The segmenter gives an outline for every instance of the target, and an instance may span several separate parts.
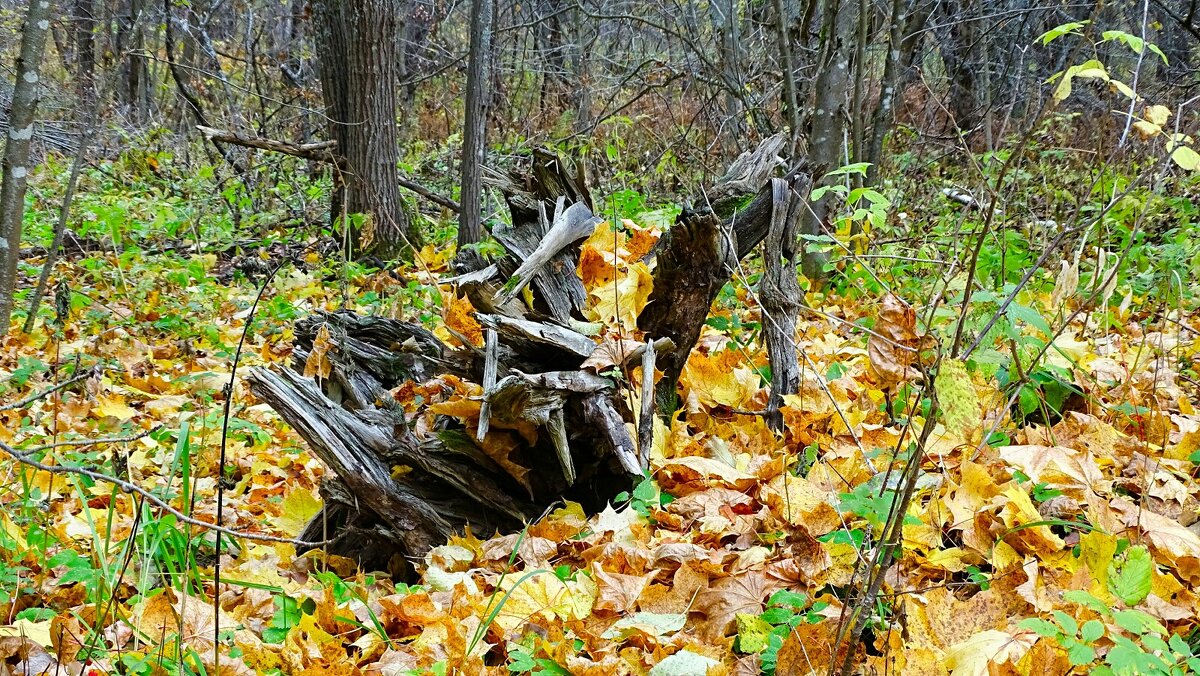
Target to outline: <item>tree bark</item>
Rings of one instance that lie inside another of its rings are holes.
[[[886,54],[880,93],[872,116],[870,136],[865,161],[872,163],[868,169],[867,182],[871,186],[878,182],[881,157],[884,137],[891,125],[894,114],[894,107],[900,82],[901,60],[901,44],[904,38],[903,30],[906,24],[907,0],[893,0],[889,22],[888,50]]]
[[[74,7],[74,46],[77,70],[76,76],[79,80],[79,90],[82,101],[90,101],[94,87],[95,69],[95,0],[75,0]]]
[[[822,50],[816,82],[814,108],[811,120],[810,143],[808,157],[812,166],[823,172],[843,165],[848,101],[850,90],[850,37],[855,24],[855,8],[849,0],[828,0],[824,10],[822,33]],[[802,231],[809,235],[819,235],[823,233],[829,211],[830,195],[813,203],[803,216]],[[802,271],[808,279],[819,280],[825,277],[826,257],[807,244],[802,255]]]
[[[2,162],[3,178],[0,188],[0,338],[7,334],[10,324],[15,290],[24,212],[24,200],[30,168],[29,157],[39,90],[39,73],[52,10],[50,0],[30,0],[26,17],[21,47],[15,70],[17,75],[9,115],[9,130]]]
[[[482,235],[482,170],[485,158],[488,105],[484,90],[490,80],[491,27],[492,19],[492,0],[473,0],[471,7],[471,34],[465,105],[464,136],[461,157],[461,193],[457,242],[459,248],[479,242]]]
[[[331,138],[337,141],[342,160],[336,170],[336,191],[331,204],[331,219],[340,231],[347,226],[350,246],[356,252],[390,259],[421,242],[405,210],[399,194],[397,114],[395,93],[396,71],[397,10],[393,0],[321,0],[316,3],[318,29],[317,38],[322,90]],[[342,216],[363,214],[361,223],[355,218],[344,224]]]
[[[977,124],[979,111],[976,72],[971,52],[975,47],[976,23],[971,13],[973,9],[970,0],[944,0],[943,13],[950,25],[947,34],[947,39],[942,42],[941,51],[948,79],[948,107],[954,114],[954,126],[963,133],[971,132]]]

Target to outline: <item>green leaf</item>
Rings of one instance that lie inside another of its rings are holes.
[[[1068,658],[1073,665],[1080,666],[1087,665],[1094,661],[1095,657],[1095,651],[1091,646],[1078,642],[1074,642],[1067,648]]]
[[[809,598],[803,593],[786,590],[780,590],[772,594],[768,601],[768,606],[775,606],[799,609],[804,608]]]
[[[1108,590],[1127,606],[1135,606],[1144,600],[1150,593],[1154,565],[1147,547],[1142,544],[1128,548],[1120,557],[1113,560],[1108,569]]]
[[[666,658],[650,669],[649,676],[704,676],[709,668],[719,665],[716,660],[686,650],[682,650]]]
[[[1164,63],[1169,65],[1166,55],[1161,50],[1161,49],[1152,43],[1147,44],[1141,37],[1130,34],[1124,31],[1116,30],[1111,30],[1102,32],[1102,42],[1113,41],[1121,42],[1127,45],[1135,53],[1141,55],[1146,48],[1161,58]]]
[[[670,635],[682,629],[686,623],[686,614],[639,612],[617,621],[601,637],[610,640],[623,640],[638,631],[652,636],[659,637]]]
[[[1063,598],[1067,601],[1086,607],[1091,610],[1105,616],[1111,615],[1111,610],[1108,605],[1087,591],[1079,590],[1069,590],[1063,593]]]
[[[1078,625],[1075,619],[1069,615],[1061,611],[1056,610],[1052,613],[1059,625],[1063,628],[1063,632],[1070,636],[1075,636],[1078,632]]]
[[[1103,636],[1105,630],[1103,624],[1098,620],[1093,619],[1084,623],[1080,631],[1080,637],[1083,642],[1087,643],[1091,643]]]
[[[941,364],[935,381],[938,398],[942,411],[942,421],[947,431],[961,433],[966,439],[970,432],[980,426],[981,412],[979,399],[970,375],[961,361],[952,359],[944,359]]]
[[[1167,629],[1154,618],[1143,611],[1131,609],[1115,611],[1113,617],[1115,623],[1123,629],[1139,636],[1152,632],[1165,635]]]
[[[1086,21],[1079,21],[1066,23],[1053,28],[1039,36],[1037,40],[1041,42],[1043,46],[1047,45],[1054,40],[1066,35],[1080,35],[1078,30],[1090,22]]]
[[[872,163],[864,162],[849,164],[829,172],[825,177],[833,177],[853,174],[866,175],[867,170]]]
[[[1041,313],[1034,309],[1014,302],[1009,305],[1007,311],[1012,317],[1036,328],[1046,336],[1051,337],[1054,333],[1049,324],[1041,314]]]
[[[1060,627],[1054,623],[1040,618],[1026,618],[1019,623],[1020,627],[1034,632],[1043,637],[1053,637],[1062,633]]]
[[[747,654],[760,652],[766,648],[769,635],[773,629],[771,625],[759,616],[745,613],[737,613],[735,616],[738,629],[736,647],[738,651]]]
[[[1180,656],[1187,657],[1192,657],[1192,652],[1191,648],[1185,639],[1178,634],[1172,634],[1169,640],[1169,646],[1173,652]]]

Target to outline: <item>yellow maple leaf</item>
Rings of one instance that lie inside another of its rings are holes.
[[[715,354],[708,354],[701,352],[693,352],[685,365],[681,379],[689,390],[689,396],[694,395],[700,404],[711,407],[724,406],[739,408],[744,407],[759,390],[759,377],[754,371],[743,364],[746,358],[734,350],[724,350]]]
[[[275,526],[283,532],[289,535],[297,535],[320,510],[323,504],[319,497],[312,490],[304,488],[293,488],[283,498],[280,504],[280,515],[272,519]]]
[[[475,346],[480,347],[484,345],[483,327],[474,317],[475,309],[467,298],[450,295],[446,305],[444,319],[445,325],[467,339]]]
[[[97,397],[97,403],[93,408],[93,412],[99,417],[114,417],[123,422],[135,417],[139,412],[126,404],[124,399],[118,395],[101,395]]]
[[[638,317],[647,304],[653,288],[653,277],[646,263],[639,262],[623,266],[612,279],[591,289],[589,295],[590,301],[587,313],[588,319],[619,327],[623,331],[632,331],[636,329]]]
[[[510,633],[529,620],[540,617],[546,619],[579,620],[590,616],[597,594],[597,586],[590,576],[579,575],[576,580],[562,581],[551,571],[543,571],[518,576],[509,574],[498,588],[509,595],[495,618],[495,624]]]
[[[949,648],[943,660],[943,666],[950,670],[952,676],[984,676],[990,673],[990,665],[1016,664],[1034,644],[1038,637],[1030,631],[1015,636],[999,630],[984,630]]]

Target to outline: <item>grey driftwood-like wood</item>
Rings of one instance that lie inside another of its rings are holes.
[[[795,336],[802,295],[795,272],[796,244],[796,226],[799,222],[799,210],[805,206],[811,185],[802,179],[793,187],[782,179],[775,178],[770,181],[774,206],[772,220],[764,245],[764,273],[760,281],[759,296],[763,314],[762,323],[772,376],[772,383],[767,409],[767,423],[776,431],[782,431],[783,422],[780,410],[784,396],[798,392],[801,376],[795,341]]]
[[[595,228],[602,220],[592,215],[590,210],[584,203],[576,203],[563,209],[565,198],[560,197],[556,205],[552,225],[535,248],[512,274],[501,293],[497,295],[497,302],[504,303],[513,300],[526,286],[547,264],[568,246],[591,235]]]
[[[759,291],[781,321],[771,349],[772,363],[788,376],[777,384],[780,396],[794,386],[782,337],[794,332],[795,298],[777,298],[797,288],[792,265],[795,215],[807,198],[808,178],[800,173],[772,181],[781,140],[773,138],[745,156],[707,193],[726,214],[706,208],[686,209],[654,249],[654,290],[638,321],[646,340],[600,374],[582,365],[601,345],[584,320],[586,293],[577,273],[578,243],[597,223],[581,169],[553,153],[537,151],[525,176],[484,172],[489,185],[501,189],[509,206],[513,224],[492,231],[507,253],[492,262],[467,249],[456,259],[454,285],[471,300],[485,333],[485,345],[448,346],[427,330],[412,323],[345,312],[321,313],[297,322],[293,369],[258,368],[247,377],[251,390],[290,423],[331,471],[321,488],[325,506],[300,536],[310,540],[330,540],[325,551],[355,558],[366,568],[387,570],[407,578],[427,549],[470,527],[480,534],[515,529],[564,497],[596,510],[646,473],[653,439],[653,416],[672,414],[679,375],[706,319],[712,301],[745,255],[767,238],[769,277]],[[410,381],[428,385],[444,374],[481,385],[480,419],[472,424],[454,417],[422,413],[421,437],[392,392]],[[329,363],[329,376],[315,381],[298,375],[318,348]],[[490,431],[513,435],[519,446],[494,459],[487,452]],[[624,393],[632,386],[643,391],[640,410],[630,410]],[[638,363],[644,371],[640,383],[627,380]],[[655,386],[655,369],[665,374]],[[532,296],[519,292],[528,283]]]

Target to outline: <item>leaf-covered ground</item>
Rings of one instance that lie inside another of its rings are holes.
[[[719,300],[679,384],[680,414],[655,432],[650,477],[596,516],[569,502],[516,534],[463,533],[421,561],[422,584],[408,587],[283,542],[226,540],[215,585],[214,533],[182,522],[151,501],[72,471],[46,471],[4,459],[0,522],[0,659],[17,673],[62,673],[549,674],[803,674],[841,662],[839,627],[856,568],[874,556],[906,463],[920,463],[899,555],[869,616],[855,671],[864,673],[1045,674],[1110,668],[1120,674],[1200,671],[1196,587],[1200,582],[1197,386],[1190,376],[1200,318],[1117,291],[1108,312],[1097,309],[1095,287],[1067,267],[1022,294],[966,359],[936,363],[939,415],[924,447],[917,448],[932,408],[919,377],[953,341],[958,306],[882,291],[808,292],[796,340],[805,374],[799,393],[786,398],[784,435],[772,434],[763,419],[769,375],[753,281],[738,274]],[[251,312],[264,278],[232,274],[228,256],[179,252],[74,255],[55,271],[68,287],[59,326],[49,309],[31,335],[13,330],[0,349],[0,441],[44,466],[89,469],[134,483],[191,518],[239,531],[289,538],[318,510],[321,467],[270,409],[255,401],[230,370],[240,345],[239,377],[251,365],[289,363],[292,319],[341,306],[425,321],[447,340],[479,340],[469,304],[438,283],[450,252],[429,247],[410,270],[375,273],[298,250]],[[633,403],[641,374],[615,366],[649,294],[650,270],[638,260],[659,234],[656,225],[603,225],[584,247],[579,273],[592,293],[592,319],[602,325],[591,367],[621,382]],[[445,379],[404,385],[395,392],[419,434],[436,413],[457,417],[468,430],[478,421],[478,385]],[[492,429],[483,448],[519,480],[518,430]],[[978,329],[1004,299],[976,294]]]

